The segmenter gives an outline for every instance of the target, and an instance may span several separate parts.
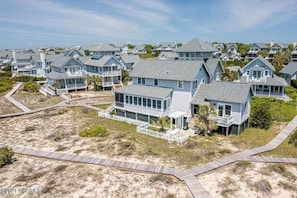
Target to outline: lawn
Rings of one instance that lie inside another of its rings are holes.
[[[248,149],[265,145],[266,144],[274,138],[281,130],[281,129],[285,127],[287,123],[283,122],[274,122],[272,126],[267,130],[255,128],[248,128],[238,136],[232,135],[229,136],[230,140],[234,146],[235,146],[240,149]]]
[[[93,105],[95,107],[105,110],[111,105],[111,103],[107,103],[107,104]]]
[[[47,95],[47,96],[44,95],[39,92],[35,93],[24,91],[22,90],[22,86],[16,93],[12,95],[13,98],[27,107],[32,110],[50,106],[54,105],[64,100],[63,99],[62,97],[56,96]]]
[[[293,158],[297,158],[297,148],[293,146],[294,145],[288,143],[289,137],[284,141],[284,142],[279,145],[276,149],[263,153],[263,155],[267,156],[284,157]]]

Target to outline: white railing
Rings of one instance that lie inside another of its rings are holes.
[[[167,133],[162,133],[155,131],[147,129],[147,128],[149,125],[149,123],[133,119],[115,115],[110,115],[112,114],[107,113],[107,110],[103,110],[105,111],[100,111],[98,112],[98,116],[114,120],[125,122],[131,124],[137,125],[137,129],[136,131],[140,133],[158,138],[164,139],[170,141],[174,141],[181,144],[186,141],[189,137],[189,135],[185,135],[181,137],[179,137],[175,135],[170,135]]]
[[[102,76],[106,77],[107,76],[117,76],[121,75],[121,71],[104,71],[103,73],[102,71]]]
[[[227,116],[220,116],[212,115],[210,116],[212,120],[213,120],[219,125],[229,126],[232,125],[232,124],[234,120],[233,115]]]
[[[66,73],[69,77],[72,76],[82,76],[82,71],[81,70],[73,72],[70,72],[69,69]]]

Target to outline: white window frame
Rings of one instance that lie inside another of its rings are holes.
[[[265,70],[264,73],[265,76],[269,76],[269,71],[267,70]]]
[[[246,73],[247,76],[251,75],[250,74],[250,70],[247,70]]]
[[[183,89],[184,87],[184,81],[177,81],[177,88],[179,89]],[[180,85],[181,85],[181,86],[180,87]]]

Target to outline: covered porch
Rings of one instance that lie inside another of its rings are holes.
[[[253,91],[254,91],[254,95],[257,96],[270,97],[283,98],[285,97],[284,86],[276,85],[252,85]]]

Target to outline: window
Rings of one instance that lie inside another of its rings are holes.
[[[143,107],[146,107],[147,103],[147,99],[145,98],[143,98]]]
[[[225,108],[225,115],[231,115],[231,105],[226,105]]]
[[[140,97],[138,97],[138,105],[141,106],[142,106],[142,98]]]
[[[157,109],[161,109],[161,101],[159,99],[157,102]]]
[[[164,100],[163,102],[163,106],[164,110],[167,109],[167,100]]]
[[[67,72],[67,68],[64,68],[65,72]]]
[[[147,99],[147,107],[150,108],[151,108],[151,99]]]
[[[124,102],[128,103],[129,101],[129,96],[126,95],[125,99],[126,97],[126,101]]]
[[[134,105],[137,105],[137,97],[134,97]]]
[[[189,57],[189,53],[186,53],[186,57]]]
[[[115,93],[115,101],[118,102],[124,102],[124,99],[123,94],[119,93]]]
[[[193,89],[196,89],[197,87],[197,80],[193,82]]]
[[[179,89],[183,89],[184,83],[183,81],[178,81],[177,83],[179,84],[177,85]]]
[[[144,86],[145,82],[145,78],[138,78],[138,84],[143,84]]]
[[[132,96],[129,96],[129,102],[131,105],[133,101],[131,100],[133,100]]]
[[[154,86],[158,86],[158,79],[154,79]]]
[[[246,73],[248,77],[250,74],[250,70],[247,70]]]
[[[152,100],[152,106],[155,110],[156,106],[156,100]]]
[[[262,72],[260,71],[253,71],[253,77],[256,78],[261,78],[262,74]]]
[[[138,84],[141,84],[141,78],[138,78]]]
[[[269,72],[268,70],[265,70],[265,76],[268,76]]]

